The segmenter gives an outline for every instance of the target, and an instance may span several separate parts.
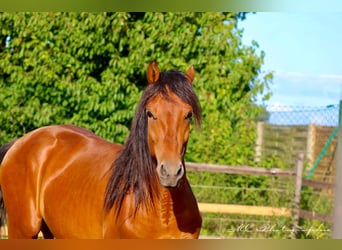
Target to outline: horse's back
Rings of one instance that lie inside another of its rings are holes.
[[[107,182],[107,174],[121,146],[108,142],[85,129],[70,125],[42,127],[29,133],[17,140],[7,153],[3,161],[1,169],[2,173],[1,182],[9,220],[18,221],[27,219],[32,220],[24,227],[36,229],[41,226],[42,218],[55,236],[75,238],[82,237],[90,238],[94,237],[99,238],[102,232],[101,220],[103,216],[103,200],[104,192]]]
[[[48,174],[49,176],[54,175],[50,171],[56,172],[57,171],[67,170],[70,166],[75,167],[77,164],[82,173],[86,169],[91,172],[95,172],[100,175],[105,173],[109,168],[122,146],[108,142],[90,131],[80,127],[72,125],[57,125],[55,126],[48,126],[37,129],[25,135],[16,141],[6,154],[2,164],[3,172],[7,171],[12,171],[17,173],[23,170],[30,172],[42,172],[42,176]],[[6,166],[11,164],[11,167]],[[93,165],[90,164],[97,163]]]

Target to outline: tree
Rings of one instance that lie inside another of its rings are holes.
[[[193,130],[186,160],[237,164],[249,162],[254,156],[255,128],[254,121],[262,109],[254,104],[256,95],[261,94],[267,95],[271,74],[259,77],[264,55],[256,52],[257,44],[246,46],[241,43],[242,31],[237,28],[237,22],[245,18],[246,14],[221,13],[122,13],[0,13],[0,20],[2,24],[0,38],[0,142],[3,143],[39,127],[51,124],[70,123],[86,127],[108,140],[123,143],[128,133],[136,104],[146,83],[145,77],[147,64],[153,59],[157,59],[161,69],[177,68],[184,71],[194,63],[196,74],[194,85],[203,109],[203,128]]]

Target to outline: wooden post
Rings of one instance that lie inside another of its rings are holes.
[[[308,126],[307,144],[307,150],[306,148],[307,153],[306,158],[308,161],[308,165],[311,166],[314,164],[315,151],[316,139],[316,127],[314,124],[310,123]]]
[[[257,132],[256,145],[255,149],[256,151],[255,158],[255,162],[259,162],[261,161],[263,142],[263,138],[264,122],[257,122]]]
[[[296,239],[298,226],[300,215],[300,206],[301,196],[302,180],[304,161],[304,153],[300,153],[297,157],[297,160],[295,168],[295,189],[294,198],[293,217],[292,234],[291,236]]]

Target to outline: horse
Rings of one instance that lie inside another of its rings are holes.
[[[111,238],[168,238],[195,239],[199,237],[202,221],[197,202],[187,178],[184,158],[190,131],[191,123],[201,124],[201,109],[192,85],[194,78],[194,67],[192,66],[184,73],[175,69],[161,72],[155,59],[147,66],[147,85],[137,106],[128,137],[123,145],[112,143],[79,126],[65,124],[40,127],[5,145],[0,148],[0,221],[3,225],[6,218],[8,230],[8,238],[36,239],[41,231],[44,238],[94,239]]]

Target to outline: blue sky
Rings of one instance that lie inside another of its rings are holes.
[[[273,94],[270,100],[265,103],[266,105],[281,106],[300,106],[323,107],[333,104],[338,104],[340,99],[342,99],[342,12],[258,12],[254,14],[248,14],[247,19],[239,24],[239,27],[244,29],[243,40],[244,44],[250,45],[252,40],[257,41],[260,47],[266,54],[263,71],[274,71],[274,78],[271,87]]]

